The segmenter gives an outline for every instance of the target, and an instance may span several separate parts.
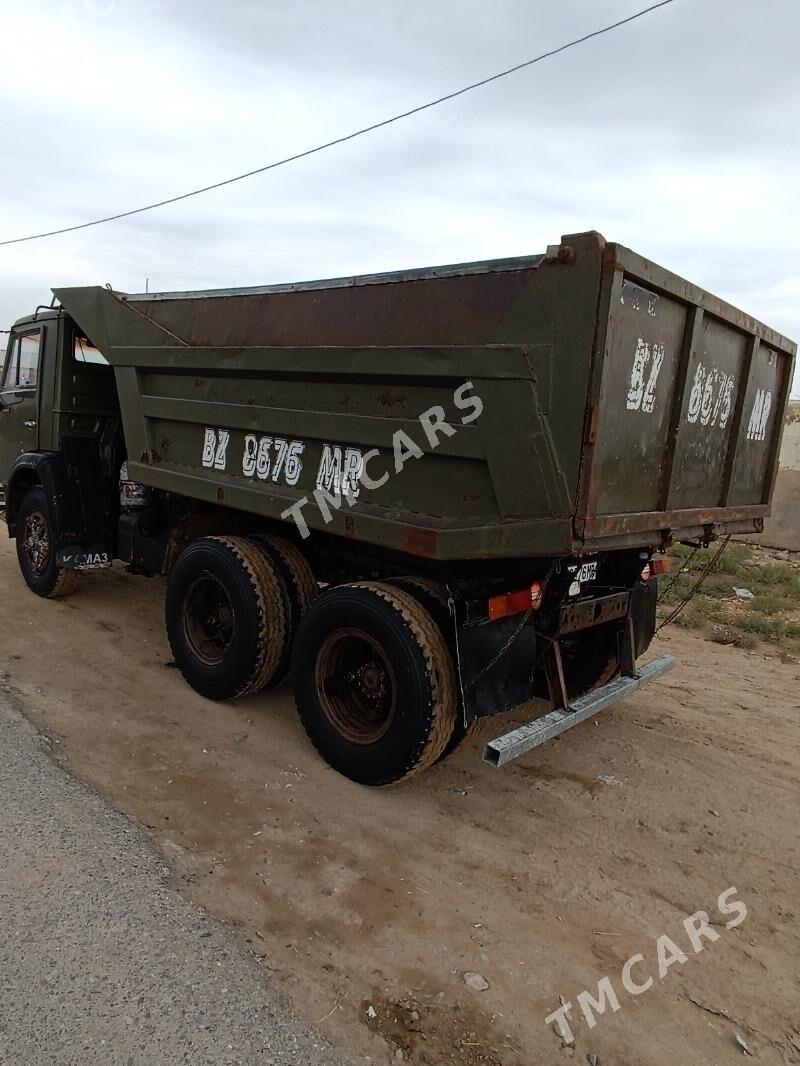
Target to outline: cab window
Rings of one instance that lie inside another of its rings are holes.
[[[74,340],[74,346],[73,350],[74,360],[79,363],[97,365],[102,365],[109,366],[108,362],[101,352],[84,336],[76,334]]]
[[[35,389],[38,383],[38,377],[41,331],[38,330],[16,335],[12,341],[8,354],[1,388],[5,390],[12,390],[26,388]]]

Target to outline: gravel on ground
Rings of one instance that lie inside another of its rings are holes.
[[[0,693],[0,1062],[4,1066],[129,1066],[255,1064],[262,1066],[332,1066],[342,1061],[317,1031],[298,1020],[262,970],[258,956],[237,943],[224,925],[187,901],[170,885],[169,872],[141,827],[113,809],[102,797],[54,763],[47,754],[47,741]]]

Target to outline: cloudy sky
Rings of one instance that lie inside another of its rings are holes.
[[[152,213],[73,234],[0,249],[0,327],[50,299],[50,286],[109,282],[124,290],[197,288],[266,283],[538,252],[564,234],[594,228],[707,287],[795,339],[800,338],[800,125],[800,0],[678,0],[632,25],[403,122],[271,173]],[[296,0],[0,0],[0,133],[0,240],[103,216],[225,178],[356,129],[537,54],[647,6],[644,0]]]

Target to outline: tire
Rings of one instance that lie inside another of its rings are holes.
[[[168,638],[175,661],[185,679],[200,695],[213,700],[229,700],[258,691],[272,680],[285,654],[288,634],[283,591],[274,571],[258,548],[243,537],[204,537],[194,542],[180,555],[169,577],[165,602],[165,619]]]
[[[270,535],[260,535],[257,539],[269,545],[280,558],[289,575],[291,583],[294,587],[294,593],[303,613],[307,610],[319,595],[319,587],[308,560],[296,546],[284,538]]]
[[[388,579],[386,583],[405,591],[414,597],[428,613],[441,630],[446,639],[451,652],[454,651],[453,624],[448,605],[449,596],[446,586],[432,579],[413,575],[404,575]]]
[[[50,506],[44,490],[37,486],[30,489],[24,498],[18,512],[16,544],[18,561],[21,573],[29,588],[39,596],[52,599],[67,596],[75,590],[78,582],[78,571],[58,567],[56,563],[55,541]]]
[[[388,583],[406,590],[425,608],[444,634],[454,662],[456,657],[456,646],[454,626],[448,603],[449,596],[445,585],[432,579],[413,575],[390,578]],[[480,740],[494,733],[499,735],[502,727],[492,716],[476,718],[465,728],[462,710],[460,689],[457,684],[457,712],[452,735],[437,761],[442,761]]]
[[[448,592],[444,585],[431,579],[414,575],[404,576],[388,579],[389,584],[403,589],[413,596],[430,615],[442,631],[454,662],[456,661],[456,645],[453,622],[448,605]],[[484,723],[489,719],[476,719],[465,729],[461,704],[461,694],[457,683],[456,689],[457,699],[457,712],[453,732],[437,761],[442,761],[479,738],[487,731]]]
[[[264,534],[257,534],[248,538],[262,553],[275,573],[283,594],[287,628],[287,639],[284,653],[274,675],[265,687],[273,687],[284,683],[291,674],[291,654],[298,625],[307,610],[318,596],[319,589],[308,561],[295,546],[283,538]]]
[[[445,748],[455,727],[457,704],[455,669],[443,635],[427,611],[409,593],[378,581],[336,587],[323,593],[306,613],[297,633],[293,657],[295,695],[301,721],[317,751],[334,770],[361,784],[380,787],[404,780],[433,765]]]

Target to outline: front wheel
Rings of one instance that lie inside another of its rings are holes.
[[[457,702],[454,666],[443,635],[427,611],[409,593],[378,581],[336,587],[322,594],[309,609],[299,627],[293,654],[293,680],[300,718],[313,744],[331,767],[352,780],[365,785],[378,786],[399,782],[431,766],[446,748],[455,726]]]
[[[29,588],[38,595],[47,598],[61,598],[73,592],[78,582],[78,571],[65,569],[57,565],[56,548],[50,505],[44,490],[37,486],[30,489],[24,498],[17,516],[16,548],[20,571]]]

